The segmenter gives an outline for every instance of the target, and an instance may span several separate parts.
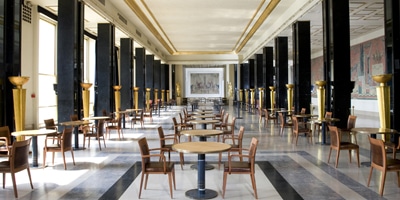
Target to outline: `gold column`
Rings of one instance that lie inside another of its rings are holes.
[[[274,108],[275,104],[275,89],[277,89],[273,86],[269,86],[270,90],[270,100],[271,112],[274,113],[274,111],[272,111],[276,108]]]
[[[264,88],[258,88],[259,92],[259,110],[262,110],[263,106],[263,102],[264,92]]]
[[[146,107],[148,111],[150,108],[150,96],[151,88],[146,88]]]
[[[242,102],[243,102],[243,90],[241,89],[240,88],[238,92],[239,94],[239,101]]]
[[[138,95],[139,87],[135,87],[133,88],[134,92],[134,108],[137,109],[138,109]]]
[[[292,111],[293,103],[293,92],[294,84],[286,84],[287,90],[287,99],[288,107],[288,111],[290,114],[293,110]]]
[[[89,111],[90,97],[90,93],[89,89],[92,85],[92,83],[82,83],[80,84],[83,90],[82,93],[83,106],[84,116],[83,116],[84,118],[89,117]]]
[[[120,109],[120,89],[123,87],[120,85],[114,85],[113,87],[114,91],[115,105],[115,111],[117,112],[116,114],[117,118],[121,116],[120,115],[118,112]]]
[[[255,89],[250,89],[250,104],[253,105],[255,104]]]
[[[152,102],[157,103],[158,101],[158,89],[154,89],[154,101]]]
[[[387,82],[391,80],[392,76],[392,74],[381,74],[383,75],[378,75],[372,76],[373,80],[379,83],[379,86],[376,87],[378,101],[379,113],[380,124],[380,128],[390,128],[390,88],[387,84]],[[385,136],[385,141],[391,140],[390,139],[390,135]]]
[[[165,90],[161,90],[161,105],[164,105],[165,99]]]
[[[167,93],[166,97],[167,96],[166,100],[167,98],[167,103],[171,102],[170,101],[170,94],[169,90],[166,90],[166,95]]]
[[[10,82],[17,87],[13,89],[13,94],[14,112],[14,116],[16,131],[20,131],[24,130],[25,119],[26,103],[26,89],[21,88],[29,79],[29,77],[23,76],[12,76],[8,77]],[[23,140],[26,138],[23,136],[19,136],[16,138],[18,142],[19,141]]]
[[[318,105],[318,120],[322,120],[324,119],[325,101],[325,90],[324,86],[326,85],[326,81],[316,81],[315,84],[317,85],[317,89]]]
[[[245,101],[246,105],[247,104],[249,103],[248,95],[249,97],[249,90],[248,89],[244,89]]]

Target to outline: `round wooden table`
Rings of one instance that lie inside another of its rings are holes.
[[[79,137],[78,126],[83,125],[87,125],[91,124],[91,122],[80,120],[76,120],[78,121],[68,121],[60,123],[60,125],[65,126],[70,126],[74,127],[74,150],[80,150],[79,145]]]
[[[172,149],[179,152],[188,153],[194,153],[198,154],[198,171],[197,169],[198,175],[198,188],[186,191],[185,195],[190,198],[195,199],[209,199],[214,198],[218,196],[218,192],[210,189],[205,189],[205,154],[210,153],[218,153],[222,152],[227,151],[231,148],[231,145],[229,144],[217,142],[207,142],[202,141],[198,142],[187,142],[175,144],[172,147]]]
[[[220,120],[191,120],[190,123],[195,124],[201,124],[203,125],[203,129],[206,129],[207,128],[207,124],[212,124],[220,122]]]
[[[36,130],[31,130],[15,131],[10,134],[16,137],[21,136],[31,136],[32,138],[32,166],[34,167],[38,167],[38,149],[37,140],[37,136],[43,135],[47,135],[56,133],[56,130],[50,129],[40,129]]]
[[[202,141],[207,141],[207,137],[212,136],[214,136],[222,134],[223,132],[222,130],[218,130],[202,129],[193,129],[189,130],[183,130],[182,129],[181,134],[188,136],[195,136],[199,137],[199,140]],[[205,170],[210,170],[214,169],[214,166],[207,164],[205,166]],[[196,169],[199,167],[195,165],[193,165],[192,164],[191,169]]]

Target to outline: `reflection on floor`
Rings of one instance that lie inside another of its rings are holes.
[[[380,172],[374,171],[370,187],[366,186],[369,170],[366,166],[357,167],[355,155],[351,155],[354,161],[349,164],[348,153],[341,152],[338,169],[334,168],[334,163],[326,163],[329,150],[329,145],[309,144],[305,137],[300,137],[297,147],[291,144],[290,130],[286,130],[283,137],[279,136],[279,125],[269,123],[267,127],[258,124],[258,113],[249,113],[244,111],[239,114],[244,118],[236,120],[236,133],[241,125],[245,127],[244,146],[248,145],[252,137],[257,137],[260,141],[257,153],[256,178],[259,199],[400,199],[400,189],[397,185],[395,172],[387,175],[383,198],[378,195],[380,176]],[[124,140],[118,140],[117,135],[112,135],[110,140],[106,140],[107,147],[99,151],[97,143],[92,140],[90,148],[75,151],[76,166],[73,166],[69,153],[66,154],[68,170],[64,170],[61,156],[57,154],[54,166],[49,158],[46,168],[35,168],[31,169],[34,190],[30,189],[28,178],[25,171],[16,174],[16,179],[18,187],[19,199],[137,199],[139,188],[141,167],[140,162],[140,154],[137,144],[137,139],[141,137],[147,137],[151,149],[159,146],[158,135],[156,127],[162,126],[166,134],[173,133],[171,117],[177,117],[182,107],[174,107],[165,111],[161,111],[161,117],[153,116],[153,122],[145,121],[145,129],[137,125],[130,130],[130,121],[124,130]],[[184,192],[197,187],[197,171],[189,168],[197,162],[197,155],[191,154],[185,154],[185,169],[181,170],[179,164],[176,165],[176,180],[177,188],[173,193],[174,199],[187,199]],[[254,199],[249,175],[228,175],[225,199]],[[142,199],[169,199],[168,177],[164,175],[150,175],[147,189],[142,191]],[[222,199],[222,181],[223,171],[217,167],[218,154],[206,154],[206,160],[217,168],[206,172],[206,188],[217,191],[219,196],[214,199]],[[366,135],[356,135],[361,148],[360,155],[361,162],[369,162],[369,146]],[[0,189],[0,199],[14,199],[11,176],[7,173],[5,189]],[[371,116],[364,121],[359,115],[356,127],[370,126]],[[237,108],[224,106],[230,116],[238,116]],[[42,161],[42,146],[39,146],[39,166]],[[178,161],[178,153],[172,153],[171,160]],[[39,136],[39,144],[43,144],[43,138]],[[222,158],[226,160],[225,153]]]

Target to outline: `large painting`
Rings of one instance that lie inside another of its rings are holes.
[[[224,89],[223,82],[224,84],[223,77],[223,68],[186,68],[186,96],[189,97],[223,97],[223,87]]]

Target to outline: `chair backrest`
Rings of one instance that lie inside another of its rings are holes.
[[[160,148],[163,148],[165,145],[165,137],[162,126],[160,126],[158,127],[158,131],[160,142]]]
[[[305,114],[306,112],[306,108],[301,108],[300,114]]]
[[[175,117],[172,118],[173,122],[174,130],[175,135],[179,137],[180,136],[179,127],[179,126]]]
[[[180,120],[181,124],[184,124],[185,122],[183,118],[181,113],[179,113]]]
[[[357,116],[351,115],[349,115],[347,125],[347,129],[349,129],[349,130],[355,127],[355,123],[356,123]]]
[[[333,147],[339,147],[340,145],[340,137],[338,128],[335,126],[328,126],[329,132],[330,132],[330,136],[331,144],[329,144]]]
[[[372,164],[374,164],[384,168],[386,167],[386,155],[385,146],[383,140],[372,138],[368,136],[369,138],[371,150],[371,156],[372,156],[371,160]]]
[[[298,124],[298,120],[296,116],[292,116],[292,120],[293,130],[294,133],[298,133],[299,128]]]
[[[104,134],[104,121],[106,120],[102,119],[98,121],[97,134],[97,136],[103,136]]]
[[[332,112],[326,112],[325,114],[325,118],[328,119],[332,118]]]
[[[254,172],[254,167],[255,159],[258,143],[259,142],[257,138],[253,137],[250,143],[249,152],[249,163],[251,163],[252,172],[253,170]]]
[[[56,126],[53,118],[49,119],[45,119],[44,121],[46,130],[47,129],[52,129],[57,130],[57,127]]]
[[[223,119],[222,123],[226,123],[224,124],[228,123],[229,115],[229,113],[225,113],[224,119]]]
[[[242,144],[244,132],[244,126],[242,126],[239,128],[238,141],[238,147],[241,148],[242,148]]]
[[[12,155],[10,159],[10,167],[12,171],[16,172],[20,171],[29,167],[29,153],[31,138],[27,139],[29,140],[17,141],[15,141],[12,146],[11,153],[10,155]]]
[[[141,153],[142,161],[142,169],[144,172],[146,164],[150,162],[150,158],[149,157],[145,157],[145,156],[150,155],[149,147],[147,141],[146,137],[144,137],[138,140],[138,142],[139,148]]]
[[[72,148],[72,138],[73,128],[65,128],[63,131],[61,139],[62,140],[61,143],[61,149],[65,151],[68,150]]]
[[[4,126],[0,127],[0,137],[4,137],[7,138],[9,144],[7,145],[11,145],[12,141],[11,143],[11,134],[8,126]]]
[[[231,124],[230,124],[232,132],[235,128],[236,117],[233,117],[232,120]]]
[[[104,116],[108,116],[107,112],[104,108],[102,111],[102,115]]]
[[[73,121],[78,121],[79,119],[77,114],[72,114],[74,115],[70,115],[70,120]]]

